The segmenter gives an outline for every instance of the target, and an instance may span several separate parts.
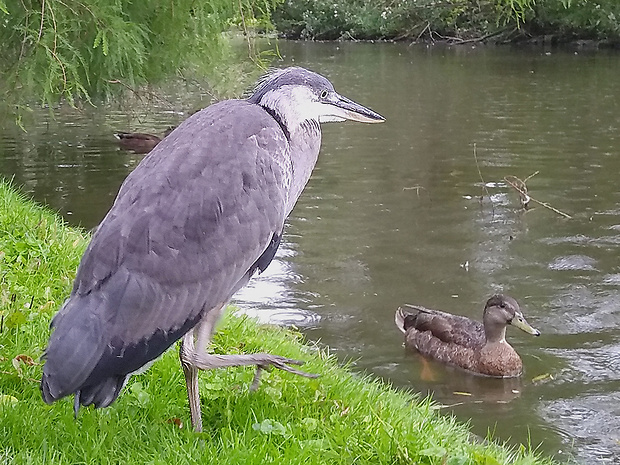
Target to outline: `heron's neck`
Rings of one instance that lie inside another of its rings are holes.
[[[277,91],[269,91],[262,95],[258,104],[266,110],[290,135],[301,126],[305,125],[309,119],[316,118],[312,111],[312,106],[309,104],[307,99],[299,98],[299,95],[290,88],[282,88]]]
[[[314,121],[309,121],[291,131],[289,140],[290,148],[290,154],[292,169],[292,174],[289,195],[289,214],[297,201],[309,179],[318,159],[321,142],[321,132],[319,123]]]
[[[291,168],[288,201],[288,214],[291,211],[309,179],[317,160],[321,143],[321,131],[320,124],[308,108],[305,100],[296,98],[297,94],[282,89],[278,92],[271,91],[264,94],[258,103],[280,126],[289,144],[289,152]]]
[[[290,133],[285,121],[281,115],[275,109],[264,106],[261,107],[277,122],[280,127],[288,140],[290,140]]]

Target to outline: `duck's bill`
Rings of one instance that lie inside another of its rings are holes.
[[[529,334],[536,336],[540,336],[540,331],[532,327],[525,319],[522,315],[515,315],[511,322],[512,325],[516,327]]]
[[[329,114],[321,115],[320,121],[323,122],[350,120],[367,123],[377,123],[384,122],[385,118],[372,110],[334,92],[328,102],[330,109]]]

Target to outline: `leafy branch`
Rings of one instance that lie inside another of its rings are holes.
[[[122,87],[112,83],[123,82],[134,89],[161,81],[171,76],[193,74],[199,76],[210,76],[231,54],[224,32],[241,22],[249,44],[248,54],[256,63],[260,63],[260,56],[250,38],[249,29],[256,26],[266,30],[270,27],[270,12],[280,0],[240,0],[236,3],[225,0],[208,0],[200,3],[193,0],[134,2],[120,2],[113,0],[80,0],[69,2],[65,0],[23,0],[7,2],[0,0],[0,40],[3,45],[0,49],[0,56],[3,66],[0,70],[0,89],[5,101],[17,103],[34,99],[51,106],[63,99],[74,105],[79,101],[113,97]]]

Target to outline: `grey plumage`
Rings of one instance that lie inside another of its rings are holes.
[[[74,393],[77,404],[106,407],[117,398],[128,376],[155,358],[182,336],[193,353],[180,353],[184,367],[206,368],[194,360],[192,329],[209,320],[205,334],[198,334],[197,354],[210,339],[214,320],[235,292],[271,261],[279,244],[285,221],[307,182],[318,156],[321,140],[319,121],[341,121],[348,118],[367,122],[382,121],[383,117],[336,94],[326,78],[301,68],[290,68],[269,74],[247,100],[230,100],[217,103],[191,116],[155,147],[123,183],[113,206],[95,232],[79,266],[71,295],[51,323],[53,330],[46,352],[41,387],[44,400],[49,403]],[[293,361],[266,355],[257,365],[273,364],[280,368]],[[237,358],[224,363],[211,361],[215,367],[247,364]],[[201,429],[195,414],[192,410],[192,420],[196,429]]]

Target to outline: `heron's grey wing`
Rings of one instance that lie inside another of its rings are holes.
[[[81,383],[99,383],[97,372],[129,374],[156,357],[199,321],[205,312],[225,304],[265,253],[271,258],[274,239],[276,247],[284,224],[287,201],[288,173],[286,139],[277,123],[262,109],[242,101],[228,101],[207,108],[185,122],[167,138],[127,177],[112,208],[97,230],[81,262],[70,298],[53,322],[54,329],[46,354],[44,374],[55,398],[76,391]],[[257,266],[266,267],[265,258]]]

